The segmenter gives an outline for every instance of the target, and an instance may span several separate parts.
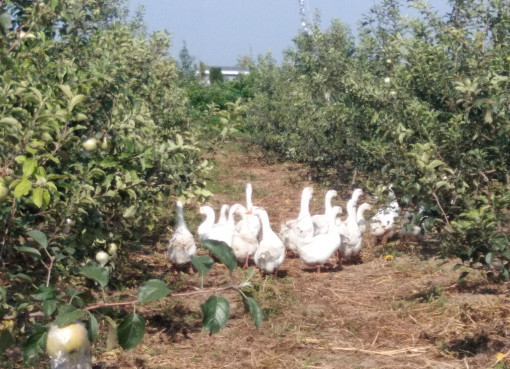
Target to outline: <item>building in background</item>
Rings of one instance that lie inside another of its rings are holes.
[[[211,85],[210,74],[212,68],[219,68],[223,77],[223,81],[232,81],[241,74],[249,74],[249,69],[245,67],[207,67],[200,72],[197,72],[197,74],[200,74],[200,80],[202,84],[207,85]]]

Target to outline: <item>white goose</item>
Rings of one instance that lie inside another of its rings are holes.
[[[248,223],[248,227],[254,236],[258,238],[261,228],[260,219],[254,215],[249,213],[245,218],[236,224],[236,230],[238,231],[242,228],[242,223],[246,221]],[[246,186],[246,210],[251,211],[253,207],[252,198],[252,193],[253,191],[252,186],[249,182]]]
[[[310,266],[317,266],[317,273],[320,273],[320,266],[326,262],[339,248],[341,243],[341,239],[335,225],[336,218],[340,211],[340,207],[336,206],[331,209],[329,223],[329,229],[327,233],[316,236],[312,238],[311,242],[297,244],[297,249],[301,259],[304,264]]]
[[[400,214],[401,210],[393,190],[393,186],[391,183],[388,188],[389,195],[388,197],[392,200],[389,205],[386,209],[379,209],[377,214],[369,220],[370,231],[371,235],[372,235],[379,239],[382,245],[386,244],[387,240],[390,235],[391,230],[393,230],[395,226],[395,220]]]
[[[301,203],[300,212],[297,219],[288,221],[284,224],[281,225],[280,236],[285,245],[294,253],[298,253],[297,247],[301,244],[310,243],[313,237],[314,228],[309,210],[309,204],[313,194],[313,187],[307,187],[302,190]]]
[[[191,262],[191,257],[196,255],[196,245],[193,236],[186,226],[183,214],[183,204],[179,201],[177,201],[177,224],[173,235],[169,242],[168,251],[169,258],[174,265],[180,266]],[[190,263],[189,272],[194,272]],[[174,267],[174,274],[177,274],[177,271]]]
[[[403,224],[401,229],[399,233],[401,238],[401,242],[405,242],[409,239],[418,240],[422,239],[425,232],[421,225],[421,221],[424,219],[422,215],[425,209],[421,206],[417,214],[413,216],[412,214],[407,211],[404,215]]]
[[[358,189],[360,188],[354,190],[352,195],[351,196],[351,200],[355,201],[354,202],[354,206],[357,207],[357,206],[359,199],[363,194],[363,193],[362,189]],[[336,219],[336,226],[338,227],[343,223],[347,222],[349,217],[349,213],[348,215],[348,218],[344,221],[343,221],[339,218]],[[351,215],[352,219],[356,219],[356,213],[355,213]]]
[[[227,223],[229,208],[230,210],[230,206],[226,204],[223,204],[220,211],[220,216],[217,223],[215,224],[219,225],[222,225]]]
[[[362,248],[362,234],[359,228],[358,224],[356,211],[357,199],[352,197],[347,204],[347,210],[348,216],[345,222],[342,223],[337,229],[341,237],[341,245],[338,254],[340,265],[342,259],[350,259],[356,256]]]
[[[364,214],[367,210],[371,210],[371,205],[367,203],[364,203],[358,207],[357,212],[357,221],[359,229],[362,234],[366,231],[366,222],[364,218]]]
[[[314,236],[327,233],[329,228],[329,215],[332,209],[332,205],[331,204],[332,198],[337,196],[337,191],[333,190],[328,190],[325,196],[325,214],[319,214],[311,216],[314,227]]]
[[[206,216],[206,218],[202,224],[198,228],[199,239],[202,241],[211,240],[221,241],[225,243],[231,248],[232,238],[235,230],[234,215],[242,205],[236,204],[230,207],[228,218],[226,224],[214,224],[215,216],[214,210],[209,206],[204,206],[200,207],[200,214]]]
[[[259,217],[262,224],[262,238],[258,248],[254,256],[254,262],[262,271],[268,274],[274,273],[276,276],[277,269],[283,264],[285,257],[285,245],[277,235],[272,230],[267,212],[261,208],[256,208],[253,213]]]
[[[233,251],[239,263],[240,262],[244,262],[243,268],[246,269],[248,268],[249,257],[254,255],[259,245],[258,238],[254,235],[253,231],[249,227],[248,216],[253,214],[241,205],[239,205],[241,216],[242,216],[241,227],[238,231],[236,230],[233,234],[231,245]]]

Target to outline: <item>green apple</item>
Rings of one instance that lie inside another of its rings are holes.
[[[110,257],[107,253],[103,251],[99,251],[96,255],[96,261],[103,267],[107,264],[110,259]]]
[[[71,354],[75,352],[85,350],[89,344],[87,331],[83,325],[78,323],[73,323],[63,328],[59,328],[56,326],[52,326],[49,331],[46,344],[47,351],[50,357],[56,357],[65,354]]]
[[[91,138],[84,142],[83,145],[84,149],[88,152],[91,153],[96,151],[98,147],[98,142],[95,138]]]
[[[114,243],[110,243],[108,249],[108,254],[113,257],[114,256],[115,256],[118,249],[117,245]]]
[[[100,145],[101,150],[106,151],[110,149],[111,148],[111,144],[110,143],[106,137],[104,137]]]

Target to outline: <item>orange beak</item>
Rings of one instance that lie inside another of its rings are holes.
[[[248,214],[253,214],[253,213],[252,209],[250,209],[245,213]]]
[[[201,215],[200,211],[199,211],[195,214],[197,215]]]

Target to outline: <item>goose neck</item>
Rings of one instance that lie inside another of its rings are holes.
[[[210,224],[211,226],[214,224],[215,220],[215,214],[213,209],[209,207],[207,207],[205,212],[206,218],[204,222],[206,224]]]
[[[307,215],[309,215],[309,207],[310,197],[309,195],[305,193],[302,197],[301,200],[300,211],[299,215],[299,219],[306,216]]]
[[[332,195],[327,194],[325,200],[325,215],[329,215],[331,213],[332,209]]]
[[[248,210],[252,209],[253,206],[252,201],[252,188],[251,184],[248,184],[246,188],[246,200],[247,208]]]

